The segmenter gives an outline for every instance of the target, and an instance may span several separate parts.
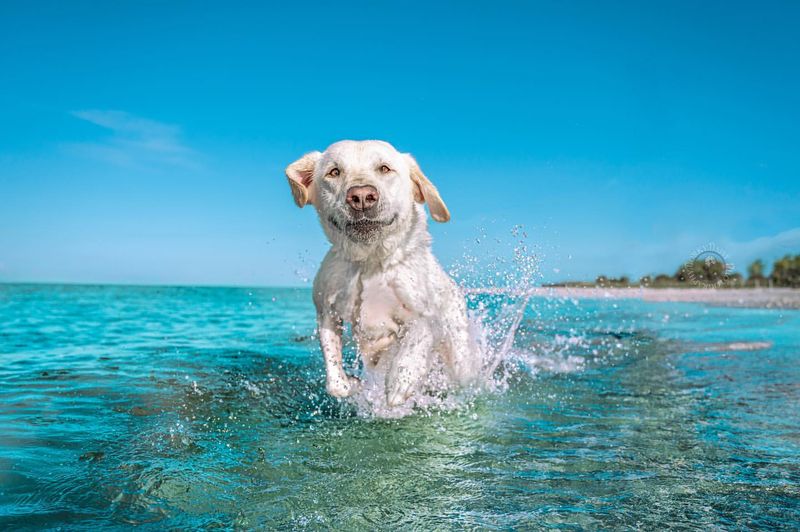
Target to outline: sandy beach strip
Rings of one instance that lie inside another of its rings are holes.
[[[467,293],[501,294],[538,297],[588,299],[636,299],[653,302],[692,302],[723,306],[757,308],[800,309],[800,289],[784,288],[719,289],[691,288],[588,288],[566,287],[539,287],[524,291],[519,291],[508,289],[468,289]]]

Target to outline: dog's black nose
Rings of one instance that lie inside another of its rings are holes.
[[[372,186],[354,186],[347,190],[346,200],[347,204],[355,211],[364,211],[374,206],[379,201],[379,194],[376,188]]]

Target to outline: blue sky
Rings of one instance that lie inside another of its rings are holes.
[[[294,207],[282,169],[303,153],[343,138],[380,138],[414,154],[441,191],[453,215],[452,223],[432,226],[436,253],[448,266],[482,250],[479,239],[507,238],[513,225],[524,224],[530,244],[542,255],[544,280],[670,271],[710,242],[741,270],[749,260],[800,252],[800,4],[708,2],[486,2],[482,3],[374,2],[299,3],[23,2],[3,1],[0,12],[0,281],[37,281],[266,285],[299,285],[312,273],[327,247],[312,210]]]

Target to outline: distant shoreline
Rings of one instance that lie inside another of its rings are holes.
[[[503,294],[551,298],[574,299],[636,299],[649,302],[685,302],[704,303],[720,306],[758,308],[800,309],[800,289],[786,288],[734,288],[716,289],[694,288],[647,288],[643,287],[621,288],[579,287],[538,287],[530,290],[520,291],[509,289],[466,289],[467,294]]]
[[[795,288],[687,288],[619,287],[580,287],[545,286],[522,290],[510,288],[463,288],[466,294],[488,294],[560,299],[577,299],[640,300],[648,302],[690,302],[733,307],[762,308],[800,309],[800,289]],[[15,287],[19,288],[82,289],[100,288],[107,289],[137,289],[160,290],[169,289],[192,290],[272,290],[305,291],[311,290],[311,286],[250,286],[172,285],[100,284],[68,283],[36,283],[0,282],[0,290]]]

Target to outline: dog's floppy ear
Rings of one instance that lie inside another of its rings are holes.
[[[313,204],[313,176],[316,164],[322,155],[318,150],[307,154],[291,164],[286,168],[285,172],[289,182],[295,202],[299,207],[303,207],[307,204]]]
[[[450,220],[450,214],[437,189],[433,184],[421,170],[415,159],[409,154],[405,154],[410,168],[410,176],[413,183],[413,189],[414,199],[419,203],[427,202],[431,217],[438,222],[446,222]]]

